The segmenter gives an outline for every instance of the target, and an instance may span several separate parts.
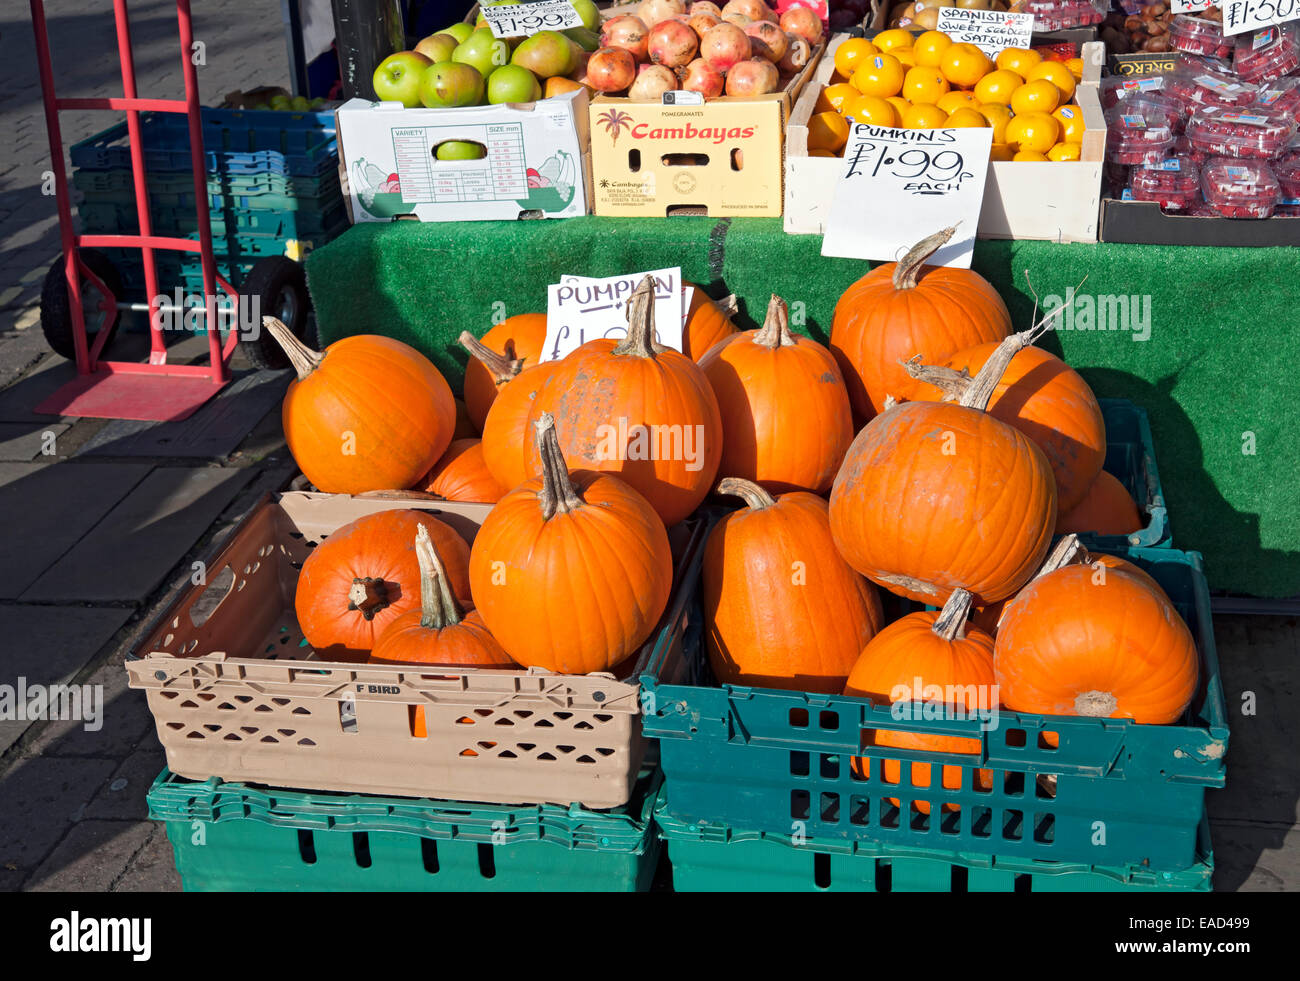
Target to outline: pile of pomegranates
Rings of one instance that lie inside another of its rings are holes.
[[[794,7],[779,16],[761,0],[728,0],[723,7],[710,0],[643,0],[634,15],[619,15],[603,22],[599,49],[590,55],[582,82],[597,92],[626,95],[630,100],[659,101],[665,91],[682,90],[698,92],[706,99],[722,96],[757,96],[778,91],[803,68],[823,38],[823,25],[817,14],[808,8]]]

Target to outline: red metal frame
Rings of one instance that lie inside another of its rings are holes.
[[[229,362],[238,341],[238,317],[223,347],[217,320],[217,287],[238,300],[237,290],[217,274],[212,242],[197,72],[192,59],[193,39],[190,0],[176,0],[185,101],[138,97],[126,0],[113,0],[123,91],[122,98],[58,98],[55,92],[51,54],[43,0],[30,0],[72,320],[78,378],[40,405],[35,411],[111,418],[175,420],[185,418],[230,381]],[[60,110],[123,110],[126,114],[140,234],[136,235],[78,235],[74,227],[64,159],[59,114]],[[117,314],[116,304],[106,286],[78,258],[80,247],[138,247],[142,252],[146,290],[149,299],[150,355],[147,363],[103,361],[99,358],[110,331],[100,330],[93,346],[88,346],[81,283],[87,278],[107,300],[100,303],[108,325]],[[153,235],[148,204],[140,119],[141,111],[184,113],[188,119],[199,241]],[[155,251],[199,252],[204,288],[209,365],[168,365],[162,331]],[[151,383],[162,377],[175,378],[177,383],[163,386]],[[133,377],[144,384],[130,392]]]

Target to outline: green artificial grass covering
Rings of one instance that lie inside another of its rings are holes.
[[[1300,379],[1300,338],[1294,311],[1300,280],[1300,249],[1223,249],[980,241],[973,264],[1004,295],[1017,327],[1029,326],[1035,304],[1024,275],[1041,298],[1084,284],[1078,294],[1150,297],[1149,338],[1131,330],[1059,330],[1040,342],[1081,372],[1099,396],[1129,398],[1149,413],[1176,548],[1203,551],[1212,588],[1269,597],[1300,595]],[[481,335],[501,315],[546,310],[546,286],[567,273],[595,276],[680,265],[685,278],[701,284],[715,297],[734,292],[741,300],[741,326],[754,327],[773,291],[789,301],[794,327],[825,343],[838,296],[869,267],[865,262],[820,257],[820,236],[786,236],[778,219],[619,219],[592,217],[562,221],[360,224],[309,257],[307,269],[323,344],[355,333],[380,333],[406,341],[430,356],[456,388],[466,357],[454,340],[464,328]]]

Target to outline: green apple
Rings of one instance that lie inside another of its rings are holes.
[[[487,79],[487,100],[490,104],[535,102],[542,97],[542,89],[537,77],[529,70],[517,65],[508,65],[497,68]]]
[[[510,60],[510,49],[504,41],[494,37],[490,29],[482,28],[473,32],[466,41],[457,46],[452,55],[451,61],[474,67],[484,77],[489,76],[495,68],[508,64]]]
[[[426,56],[433,64],[450,61],[453,52],[460,42],[450,34],[442,33],[437,33],[423,39],[414,47],[415,51]]]
[[[430,108],[450,108],[479,105],[483,100],[485,86],[483,75],[471,65],[454,62],[445,62],[428,67],[422,76],[419,93],[422,104]]]
[[[396,101],[408,108],[420,107],[421,78],[432,63],[426,56],[413,51],[400,51],[385,58],[376,69],[372,78],[372,85],[379,101]]]
[[[291,108],[295,111],[310,111],[310,101],[304,96],[299,95],[291,98]]]
[[[593,0],[569,0],[571,4],[581,18],[583,25],[588,31],[599,32],[601,21],[600,14]]]
[[[290,111],[293,107],[291,97],[283,94],[274,94],[269,100],[268,104],[270,109],[278,111]]]
[[[447,141],[437,146],[435,155],[438,160],[448,161],[481,159],[485,157],[486,151],[482,145],[477,143],[461,141]]]
[[[458,22],[437,33],[449,34],[454,37],[458,44],[463,43],[470,36],[474,29],[474,25],[464,22]]]
[[[599,34],[584,27],[577,27],[564,30],[562,34],[579,45],[585,51],[591,54],[600,48]]]

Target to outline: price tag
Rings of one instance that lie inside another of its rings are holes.
[[[947,226],[958,225],[957,234],[930,259],[931,264],[969,268],[987,174],[992,140],[991,128],[897,129],[855,123],[845,150],[844,170],[836,188],[821,255],[878,260],[896,260],[922,237]]]
[[[1172,14],[1185,14],[1196,13],[1207,9],[1213,5],[1213,0],[1171,0],[1171,5],[1170,9]]]
[[[1220,4],[1223,15],[1222,27],[1225,36],[1232,36],[1300,18],[1300,0],[1226,0]]]
[[[568,0],[540,0],[542,2],[480,7],[480,11],[496,38],[511,38],[532,35],[544,30],[558,31],[584,25],[580,16]]]
[[[937,30],[947,33],[954,42],[972,43],[992,57],[1008,47],[1028,48],[1030,44],[1034,18],[1033,14],[944,7],[939,9]]]
[[[627,333],[626,303],[646,275],[654,276],[655,298],[654,308],[655,340],[662,345],[681,352],[684,317],[691,296],[683,291],[680,266],[603,278],[564,276],[561,283],[548,286],[547,334],[541,360],[545,361],[560,360],[586,342],[600,338],[623,339]]]

